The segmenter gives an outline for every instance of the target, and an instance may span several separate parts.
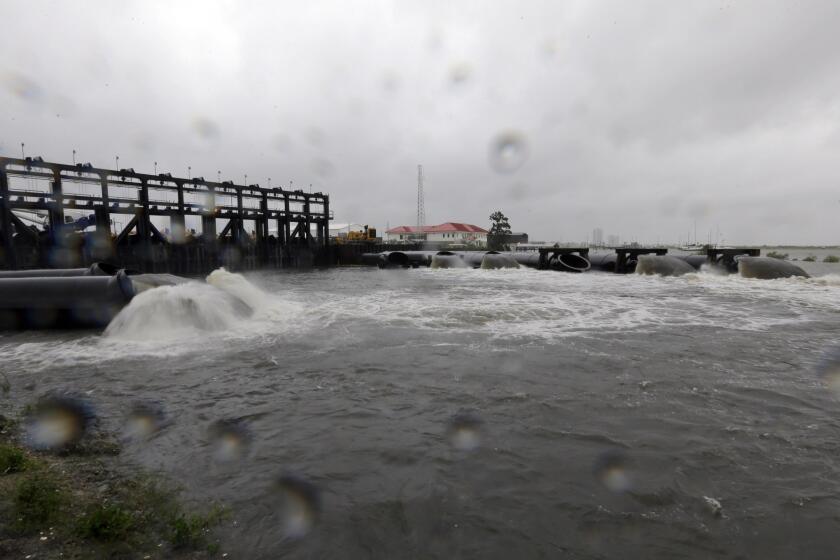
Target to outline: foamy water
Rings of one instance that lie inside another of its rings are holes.
[[[304,337],[321,329],[332,329],[352,337],[355,323],[376,324],[382,328],[404,328],[521,340],[525,343],[624,332],[653,332],[690,326],[755,331],[817,319],[840,310],[840,275],[772,280],[747,279],[710,270],[678,277],[645,277],[595,273],[566,274],[532,270],[423,269],[408,271],[343,271],[333,274],[338,283],[315,292],[301,291],[296,282],[284,288],[283,281],[291,276],[258,276],[262,289],[243,276],[220,269],[210,274],[205,281],[157,288],[139,294],[114,320],[104,332],[56,342],[51,334],[38,334],[0,338],[0,350],[19,367],[37,368],[123,359],[127,356],[152,354],[174,356],[191,352],[224,353],[227,343],[270,344],[283,336]],[[379,288],[363,289],[371,277],[378,279]]]

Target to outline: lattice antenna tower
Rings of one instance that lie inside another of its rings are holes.
[[[418,174],[417,197],[417,213],[416,222],[418,236],[422,234],[422,229],[425,225],[425,207],[424,200],[423,177],[423,172],[422,165],[418,165]]]

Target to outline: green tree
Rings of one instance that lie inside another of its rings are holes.
[[[493,250],[510,250],[506,243],[511,232],[509,220],[502,212],[497,210],[490,215],[491,226],[488,235],[488,249]]]

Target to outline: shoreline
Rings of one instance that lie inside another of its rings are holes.
[[[186,506],[180,499],[180,490],[161,474],[145,472],[130,476],[117,467],[121,448],[114,435],[94,429],[85,435],[78,443],[54,452],[33,451],[22,443],[20,419],[0,415],[0,557],[51,559],[89,557],[152,558],[206,558],[225,557],[214,531],[227,517],[228,511],[217,503],[198,509]]]

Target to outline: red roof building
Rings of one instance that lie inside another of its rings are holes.
[[[423,226],[421,233],[443,233],[448,232],[453,233],[457,232],[476,233],[482,233],[486,235],[488,231],[480,227],[470,224],[452,222],[448,222],[443,224],[431,226]],[[417,226],[399,226],[387,230],[386,233],[391,234],[411,234],[419,232]]]
[[[418,231],[417,226],[401,226],[389,229],[385,233],[386,241],[411,241],[419,238],[432,242],[485,245],[488,231],[480,227],[470,224],[454,222],[447,222],[439,225],[425,226]]]

